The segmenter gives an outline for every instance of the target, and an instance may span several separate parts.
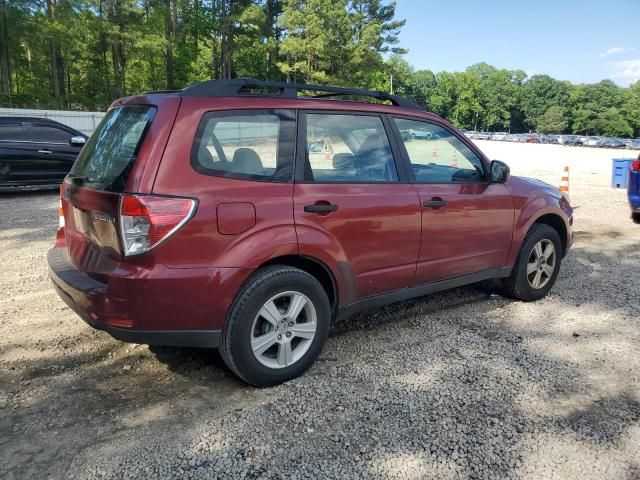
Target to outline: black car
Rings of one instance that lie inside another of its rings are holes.
[[[0,191],[10,191],[18,189],[37,189],[54,188],[60,184],[70,169],[76,157],[85,143],[87,136],[67,126],[53,120],[29,117],[0,117]]]

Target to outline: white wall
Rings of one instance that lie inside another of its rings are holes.
[[[89,112],[69,111],[18,109],[4,108],[0,108],[0,116],[23,116],[45,118],[54,120],[69,126],[87,135],[91,135],[101,120],[105,116],[105,112]]]

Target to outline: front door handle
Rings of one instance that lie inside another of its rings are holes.
[[[438,197],[435,197],[430,200],[424,201],[422,206],[435,209],[439,209],[440,208],[448,205],[448,202]]]
[[[338,205],[325,203],[318,203],[311,205],[304,205],[304,211],[310,213],[328,213],[336,211],[338,209]]]
[[[54,153],[50,150],[42,149],[37,151],[39,152],[37,153],[46,154],[50,154]]]

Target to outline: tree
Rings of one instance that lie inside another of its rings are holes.
[[[541,119],[546,113],[551,106],[556,106],[565,111],[569,109],[570,84],[567,82],[558,81],[547,75],[534,75],[523,83],[521,94],[521,107],[524,117],[525,126],[529,129],[536,129],[539,131],[543,131],[538,125]]]
[[[542,133],[559,134],[564,132],[568,124],[567,118],[564,110],[559,105],[552,105],[547,110],[537,121],[537,131]]]

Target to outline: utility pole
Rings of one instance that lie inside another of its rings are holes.
[[[393,74],[390,73],[390,92],[392,96],[394,94],[393,89]]]

